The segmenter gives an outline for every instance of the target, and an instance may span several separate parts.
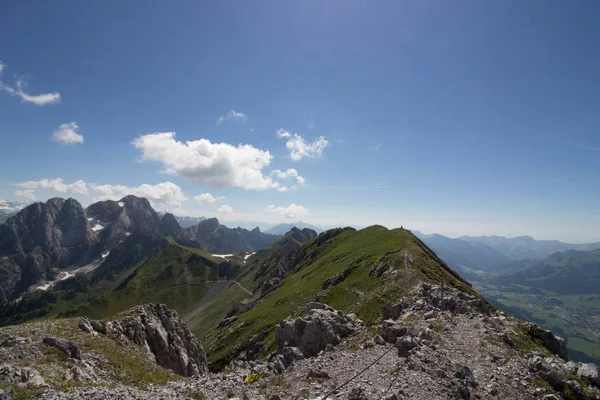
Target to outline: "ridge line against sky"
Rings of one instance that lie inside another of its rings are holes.
[[[600,67],[600,50],[593,39],[600,35],[594,16],[600,14],[600,4],[572,4],[551,0],[508,5],[459,0],[454,4],[383,1],[377,6],[364,2],[321,1],[241,4],[163,4],[151,1],[146,8],[112,1],[83,5],[71,0],[61,4],[7,2],[0,6],[0,37],[4,38],[0,60],[0,147],[7,150],[0,159],[0,198],[23,201],[73,195],[84,203],[131,194],[147,197],[155,207],[184,215],[278,222],[300,217],[312,223],[400,226],[452,236],[494,234],[505,236],[527,235],[570,242],[600,241],[600,116],[600,83],[595,76]]]

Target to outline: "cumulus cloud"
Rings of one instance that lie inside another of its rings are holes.
[[[161,210],[168,210],[181,208],[183,202],[188,199],[184,194],[181,188],[176,184],[169,182],[164,182],[155,185],[145,184],[135,187],[130,187],[122,185],[113,185],[107,184],[103,185],[93,184],[89,184],[90,188],[94,194],[94,201],[107,200],[118,200],[125,196],[130,195],[147,198],[154,208]]]
[[[272,157],[269,152],[256,148],[251,145],[241,144],[235,146],[225,143],[212,143],[206,139],[201,139],[193,141],[180,142],[175,140],[175,132],[165,132],[142,135],[131,143],[138,149],[142,151],[139,162],[156,162],[162,164],[165,169],[161,172],[183,176],[193,183],[215,187],[241,187],[248,190],[278,189],[281,185],[268,176],[263,175],[262,170],[270,165]]]
[[[25,92],[24,88],[28,85],[23,79],[17,79],[14,87],[7,85],[4,82],[0,81],[0,91],[3,91],[13,96],[19,97],[22,102],[34,104],[39,106],[61,102],[60,101],[61,98],[59,93],[55,92],[36,95],[31,95]],[[0,62],[0,74],[1,74],[6,65]]]
[[[76,122],[71,122],[69,123],[61,124],[57,130],[51,135],[51,140],[65,144],[80,144],[84,142],[83,136],[76,131],[80,128],[79,127]]]
[[[203,204],[210,204],[214,203],[219,200],[225,199],[225,197],[223,196],[219,196],[215,197],[210,193],[203,193],[201,194],[194,197],[194,198],[198,203]]]
[[[291,179],[295,180],[300,184],[304,184],[306,180],[301,176],[298,173],[296,169],[291,168],[283,172],[282,170],[276,169],[271,172],[271,176],[272,175],[279,179]]]
[[[232,207],[228,205],[224,204],[226,205],[220,205],[222,206],[218,207],[217,212],[223,214],[230,214],[234,213],[234,211]]]
[[[183,202],[188,199],[179,186],[170,182],[165,182],[154,185],[145,184],[135,187],[130,187],[123,185],[119,185],[88,183],[82,180],[79,180],[69,184],[64,182],[60,177],[56,179],[42,179],[38,181],[28,181],[14,184],[24,190],[17,190],[14,194],[31,200],[35,199],[35,190],[40,189],[49,189],[61,193],[92,195],[93,201],[108,200],[118,200],[127,195],[133,195],[147,198],[154,207],[160,210],[169,210],[181,208]]]
[[[27,199],[32,201],[36,199],[35,198],[34,190],[19,190],[15,191],[15,193],[16,196],[23,197]]]
[[[235,110],[231,109],[226,115],[219,117],[217,121],[217,125],[219,125],[226,121],[231,120],[240,121],[244,121],[247,119],[247,115],[244,114],[240,112],[236,112]]]
[[[305,157],[314,158],[318,158],[322,155],[323,151],[330,143],[322,136],[321,136],[312,142],[306,142],[304,138],[296,133],[293,134],[280,128],[277,132],[278,137],[287,139],[286,147],[290,152],[290,158],[295,161],[300,160]]]
[[[270,205],[265,208],[265,211],[274,213],[278,213],[287,218],[295,218],[303,216],[309,214],[309,211],[301,205],[297,205],[292,203],[287,207],[277,207],[274,205]]]
[[[70,184],[65,183],[61,177],[56,179],[42,179],[38,181],[28,181],[14,184],[17,186],[22,188],[27,189],[33,194],[33,191],[39,188],[50,189],[60,193],[64,193],[79,194],[87,195],[88,191],[87,184],[83,180],[79,180],[74,182]]]

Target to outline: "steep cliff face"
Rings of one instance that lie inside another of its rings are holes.
[[[104,264],[99,277],[115,276],[133,266],[141,260],[154,254],[166,246],[160,239],[170,235],[177,236],[182,230],[172,214],[159,215],[152,207],[147,199],[127,196],[118,201],[109,200],[97,202],[84,209],[77,200],[54,198],[44,203],[35,203],[24,209],[0,226],[0,281],[0,305],[17,298],[30,288],[45,282],[51,282],[64,275],[61,271],[71,271],[84,266],[92,269]]]
[[[71,199],[65,200],[58,198],[53,198],[44,203],[35,203],[22,210],[0,227],[0,257],[4,259],[0,264],[0,273],[8,278],[0,283],[6,298],[10,299],[21,293],[31,285],[42,280],[50,280],[54,279],[52,268],[66,268],[72,266],[84,265],[100,255],[100,250],[96,245],[99,239],[91,228],[84,209],[77,200]],[[14,273],[15,265],[19,266],[19,274]]]
[[[161,236],[161,218],[157,212],[151,206],[147,199],[134,196],[126,196],[118,202],[109,200],[95,203],[88,207],[86,211],[89,219],[92,221],[105,250],[109,249],[117,243],[121,241],[127,236],[134,232],[155,239]]]

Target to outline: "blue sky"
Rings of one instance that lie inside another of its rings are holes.
[[[600,240],[600,45],[600,3],[594,1],[454,2],[353,1],[85,2],[4,1],[0,5],[0,150],[0,199],[19,200],[74,196],[85,204],[130,193],[147,195],[156,207],[180,214],[214,216],[220,219],[277,222],[304,220],[314,223],[401,226],[455,236],[466,234],[528,235],[576,242]]]

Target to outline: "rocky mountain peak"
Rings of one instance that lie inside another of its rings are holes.
[[[315,230],[306,228],[300,229],[296,227],[292,227],[292,228],[286,235],[286,237],[289,237],[301,243],[305,243],[313,239],[318,236]]]
[[[48,200],[47,200],[45,204],[51,206],[55,207],[58,209],[60,209],[65,202],[66,200],[62,198],[58,197],[55,197]]]
[[[161,218],[160,223],[160,231],[163,236],[176,235],[181,231],[181,227],[173,214],[169,213],[165,213]]]
[[[209,218],[202,221],[198,224],[198,229],[207,230],[213,230],[217,229],[220,225],[218,219],[213,217],[214,218]]]
[[[134,195],[128,195],[119,200],[119,202],[124,203],[126,206],[134,208],[152,209],[154,211],[150,203],[147,199],[142,197],[138,197]]]

